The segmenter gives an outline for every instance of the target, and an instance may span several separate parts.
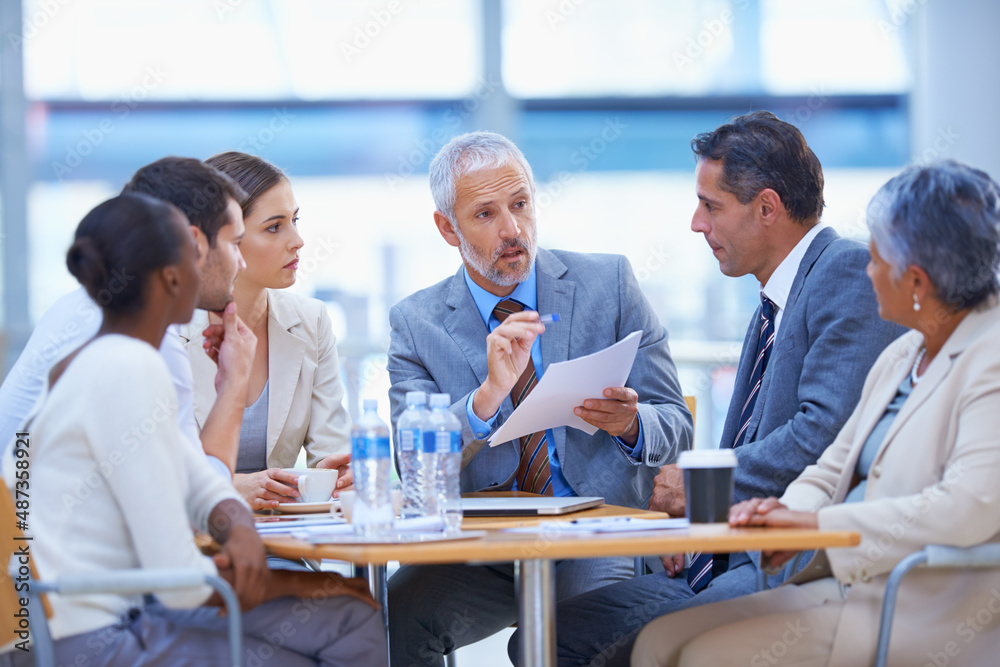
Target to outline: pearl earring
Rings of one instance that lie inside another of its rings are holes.
[[[913,297],[914,304],[913,305],[913,310],[915,311],[919,311],[921,310],[921,306],[919,302],[918,298],[916,294],[914,294]]]

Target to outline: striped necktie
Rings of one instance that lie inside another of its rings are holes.
[[[516,476],[517,488],[523,491],[553,496],[546,431],[540,431],[521,437],[520,442],[520,457]],[[533,362],[529,355],[528,363],[522,374],[515,383],[510,395],[515,410],[537,383],[537,379]],[[510,313],[524,311],[524,306],[516,301],[507,299],[499,301],[492,314],[502,323]]]
[[[768,363],[775,338],[774,322],[776,305],[761,292],[760,328],[754,366],[748,383],[747,394],[740,416],[740,428],[737,433],[732,447],[736,448],[744,443],[745,436],[761,387],[764,373]],[[715,574],[720,574],[728,568],[728,554],[720,554],[717,558],[714,554],[698,552],[692,556],[692,560],[688,570],[687,578],[689,585],[696,594],[707,586]]]
[[[754,366],[748,383],[747,394],[740,416],[740,427],[734,439],[733,449],[742,445],[748,428],[761,387],[764,373],[768,363],[775,338],[775,304],[761,293],[760,328]]]

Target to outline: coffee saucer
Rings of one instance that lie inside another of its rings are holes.
[[[304,514],[314,513],[329,512],[335,504],[338,508],[340,504],[339,499],[322,502],[302,503],[280,503],[273,509],[278,512]]]

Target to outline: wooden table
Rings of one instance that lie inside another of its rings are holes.
[[[583,518],[614,518],[621,517],[649,519],[654,518],[669,518],[667,513],[606,504],[595,508],[576,512],[563,516],[481,517],[468,517],[463,519],[462,530],[498,530],[510,528],[535,526],[547,521],[572,520]],[[509,497],[539,497],[535,494],[515,491],[505,491],[503,492],[483,492],[463,494],[463,497],[474,498]]]
[[[487,535],[474,539],[414,544],[312,544],[290,537],[268,537],[263,540],[271,555],[294,559],[334,559],[368,566],[373,590],[382,605],[386,604],[385,564],[391,561],[413,564],[516,562],[518,576],[522,659],[527,667],[538,667],[555,664],[555,582],[554,561],[560,559],[656,555],[699,551],[728,552],[771,550],[803,550],[858,545],[861,536],[856,532],[766,528],[731,529],[724,525],[695,525],[689,529],[587,534],[568,534],[543,529],[537,533],[500,533],[498,528],[543,524],[547,521],[593,516],[629,516],[639,518],[664,518],[664,514],[607,505],[564,517],[521,517],[471,518],[463,521],[463,529],[488,530]]]

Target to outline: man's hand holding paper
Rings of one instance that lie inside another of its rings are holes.
[[[626,387],[608,387],[603,390],[604,399],[588,399],[584,401],[583,405],[574,409],[574,413],[586,422],[607,432],[611,435],[618,437],[632,446],[637,444],[639,432],[638,407],[638,395],[633,389]]]
[[[541,381],[494,434],[490,441],[491,447],[515,439],[526,434],[567,425],[592,435],[600,428],[613,435],[637,438],[639,430],[637,415],[638,398],[635,391],[624,386],[632,367],[641,337],[641,332],[633,332],[622,340],[598,352],[571,360],[552,364],[547,367]]]

